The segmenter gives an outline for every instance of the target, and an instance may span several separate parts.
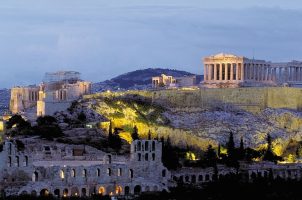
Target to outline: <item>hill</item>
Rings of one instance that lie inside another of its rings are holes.
[[[147,68],[149,69],[145,69],[137,70],[123,74],[109,80],[104,81],[102,82],[94,83],[93,86],[93,92],[96,92],[110,90],[114,91],[117,90],[141,89],[146,89],[151,87],[151,81],[152,77],[157,76],[164,74],[176,77],[195,75],[189,72],[172,69],[152,68]],[[202,76],[198,75],[197,76],[197,82],[200,82],[202,80]]]

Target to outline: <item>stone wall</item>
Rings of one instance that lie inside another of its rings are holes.
[[[166,105],[176,111],[182,111],[197,112],[215,107],[228,108],[229,106],[233,106],[252,112],[259,112],[266,108],[284,108],[296,110],[302,110],[302,88],[280,87],[255,87],[251,88],[227,88],[207,89],[205,88],[193,90],[168,90],[146,91],[135,91],[108,93],[89,95],[84,98],[98,97],[98,95],[107,96],[120,96],[128,94],[129,95],[140,95],[144,97],[151,98],[153,102],[157,102]]]

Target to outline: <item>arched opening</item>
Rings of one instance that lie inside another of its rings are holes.
[[[120,186],[116,186],[115,193],[117,195],[121,195],[122,193],[122,187]]]
[[[71,196],[76,196],[74,197],[79,196],[79,191],[77,187],[72,187],[71,190]]]
[[[71,172],[71,177],[75,177],[76,176],[76,172],[75,169],[72,169]]]
[[[155,151],[155,141],[153,141],[152,144],[152,151]]]
[[[164,170],[166,169],[162,170],[162,177],[166,177],[166,170]]]
[[[88,170],[84,169],[82,171],[82,177],[87,177],[87,171]]]
[[[109,168],[107,168],[107,175],[110,176],[111,176],[112,172],[113,171]]]
[[[100,177],[100,172],[101,174],[99,167],[97,170],[97,177]]]
[[[129,178],[133,178],[133,174],[134,176],[133,171],[131,168],[129,171]]]
[[[122,168],[119,168],[118,171],[118,176],[122,176]]]
[[[65,174],[63,170],[60,170],[59,174],[61,179],[64,179],[65,178]]]
[[[196,183],[196,177],[197,176],[193,175],[191,177],[191,183],[194,183],[192,184]]]
[[[124,194],[127,195],[131,194],[130,193],[130,187],[128,186],[126,186],[124,190]]]
[[[60,190],[59,189],[55,189],[54,191],[54,195],[57,197],[60,197]]]
[[[185,176],[185,182],[189,182],[189,176]]]
[[[46,189],[42,189],[40,192],[40,196],[48,196],[49,195],[49,191]]]
[[[12,167],[12,160],[10,155],[8,158],[8,167]]]
[[[136,185],[134,188],[134,193],[135,195],[139,195],[141,192],[141,186],[140,185]]]
[[[106,191],[104,187],[99,187],[98,192],[98,194],[103,195],[105,195]]]
[[[32,180],[33,182],[37,182],[38,180],[38,172],[35,171],[32,176]]]
[[[205,180],[208,181],[209,181],[210,177],[208,173],[205,177]]]
[[[145,161],[148,161],[148,153],[146,153],[145,156]]]
[[[146,151],[150,150],[148,149],[149,145],[148,141],[145,141],[145,151]]]
[[[199,182],[203,181],[203,175],[199,175],[198,177],[198,181],[201,181]]]
[[[27,167],[28,165],[28,156],[25,156],[24,159],[24,166]]]
[[[111,155],[107,155],[107,160],[110,165],[112,161],[111,159],[112,159]]]
[[[152,159],[154,162],[155,158],[155,153],[152,153]]]
[[[137,151],[141,151],[141,142],[139,140],[137,143]]]
[[[31,196],[37,196],[37,193],[34,189],[31,193]]]
[[[141,161],[141,153],[138,153],[138,161]]]
[[[145,188],[145,192],[149,192],[150,190],[149,186],[146,186]]]
[[[153,191],[158,191],[158,186],[154,186]]]
[[[81,193],[83,197],[86,197],[87,196],[87,192],[86,188],[82,188]]]
[[[67,197],[68,195],[68,189],[66,187],[63,191],[63,197]]]
[[[19,160],[19,156],[16,156],[16,167],[19,167],[20,165]]]

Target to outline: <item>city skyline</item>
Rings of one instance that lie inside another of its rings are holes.
[[[75,1],[49,1],[37,2],[32,0],[28,2],[8,1],[3,2],[0,7],[0,35],[0,53],[1,78],[0,88],[31,84],[41,81],[40,78],[45,72],[61,70],[73,70],[82,72],[84,80],[102,81],[132,70],[153,67],[173,68],[199,74],[203,73],[202,57],[222,52],[226,52],[271,61],[279,61],[302,60],[300,42],[302,42],[300,35],[302,28],[299,24],[302,14],[302,3],[295,1],[288,2],[280,1],[258,1],[242,2],[235,0],[224,3],[220,1],[205,1],[201,4],[197,0],[184,3],[180,1],[153,1],[143,2],[137,1],[109,2],[92,0],[87,2]]]

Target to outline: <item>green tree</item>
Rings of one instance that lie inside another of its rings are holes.
[[[269,133],[267,136],[267,148],[264,154],[263,159],[263,160],[268,161],[275,162],[279,160],[281,160],[281,158],[275,154],[274,153],[272,150],[272,139]]]
[[[245,155],[245,151],[244,146],[243,138],[242,136],[240,140],[239,155],[239,159],[242,159],[240,160],[244,159]]]
[[[117,128],[115,128],[114,131],[113,135],[112,133],[109,133],[108,138],[108,143],[109,147],[115,150],[115,151],[119,151],[120,150],[122,145],[122,141],[119,135],[119,132]]]
[[[131,136],[133,140],[134,142],[134,140],[138,140],[139,138],[137,126],[135,125],[133,129],[133,131],[131,135]]]
[[[177,169],[180,165],[179,162],[179,158],[176,149],[172,146],[169,136],[166,141],[161,144],[163,145],[162,152],[162,161],[165,167],[167,167],[169,169],[173,169],[173,170]],[[160,139],[163,140],[163,138]]]
[[[112,121],[110,120],[109,126],[108,135],[110,135],[111,134],[112,136]]]
[[[206,163],[208,166],[212,166],[212,167],[216,165],[217,161],[217,155],[215,151],[212,146],[213,145],[209,145],[205,153],[205,159]]]

